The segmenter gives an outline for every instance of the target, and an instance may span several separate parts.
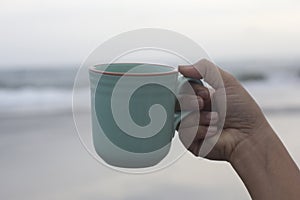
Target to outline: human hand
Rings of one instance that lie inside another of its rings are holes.
[[[211,144],[215,144],[211,150],[207,155],[200,155],[212,160],[225,160],[230,161],[235,152],[242,144],[248,140],[256,140],[256,137],[263,137],[271,128],[259,107],[254,100],[238,81],[230,74],[224,71],[211,62],[204,59],[193,65],[187,66],[180,66],[179,70],[184,76],[197,79],[203,79],[215,89],[210,91],[206,88],[196,84],[191,84],[197,96],[200,111],[200,121],[195,120],[199,117],[199,113],[194,113],[182,120],[179,132],[180,137],[184,144],[194,155],[199,156],[199,152],[205,138],[205,143]],[[187,105],[190,101],[181,100],[183,105]],[[192,110],[191,106],[184,106],[183,109]],[[226,111],[221,109],[222,108],[227,108]],[[222,122],[225,125],[222,128]],[[190,142],[193,136],[194,140]],[[216,105],[211,107],[214,103]],[[218,131],[219,128],[223,129]]]
[[[267,121],[259,107],[251,96],[233,76],[219,68],[211,62],[207,60],[202,60],[191,66],[180,66],[179,70],[184,76],[197,79],[203,79],[215,89],[209,93],[207,88],[195,84],[191,84],[193,89],[197,95],[198,109],[202,110],[199,121],[199,112],[194,112],[182,120],[180,128],[178,130],[181,141],[194,155],[216,160],[224,160],[229,161],[244,183],[253,199],[259,200],[274,199],[278,200],[285,199],[299,199],[300,193],[300,171],[288,152]],[[191,107],[185,106],[189,103],[183,98],[178,101],[183,105],[181,110],[188,109],[192,111]],[[200,152],[204,145],[212,147],[208,151]],[[210,115],[211,122],[202,120]]]

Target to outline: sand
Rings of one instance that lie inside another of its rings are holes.
[[[124,174],[110,169],[96,162],[85,150],[78,139],[71,112],[65,112],[48,115],[0,117],[0,156],[1,160],[0,175],[0,199],[19,200],[41,200],[56,199],[61,200],[92,199],[104,199],[109,200],[122,199],[129,200],[142,199],[146,200],[155,199],[230,199],[251,199],[239,178],[228,163],[208,161],[200,158],[194,158],[189,152],[171,166],[163,170],[149,174],[137,175]],[[300,113],[279,113],[267,116],[299,166],[300,162],[299,141],[299,132],[298,127],[300,120]]]

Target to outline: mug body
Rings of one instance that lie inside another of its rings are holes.
[[[116,64],[98,65],[91,68],[89,72],[90,78],[91,93],[93,141],[96,152],[105,162],[113,166],[131,168],[149,167],[158,163],[166,156],[169,151],[174,132],[174,119],[175,95],[177,84],[177,78],[178,74],[176,70],[167,66],[149,64],[123,63]]]

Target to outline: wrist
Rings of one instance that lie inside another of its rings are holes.
[[[237,145],[233,151],[230,156],[229,161],[234,167],[239,167],[237,166],[241,164],[241,162],[259,162],[260,165],[265,167],[266,169],[267,167],[268,163],[268,157],[274,147],[278,147],[277,142],[278,144],[278,139],[275,133],[272,128],[269,126],[259,131],[261,132],[257,132],[254,134],[249,136],[242,141]]]
[[[253,199],[272,199],[272,196],[268,196],[272,194],[272,189],[270,186],[269,180],[268,169],[270,165],[270,159],[272,152],[272,147],[276,147],[276,135],[271,127],[259,133],[254,134],[249,136],[238,144],[232,153],[229,161],[237,173],[243,181],[250,194]]]
[[[232,153],[229,161],[244,183],[250,194],[253,199],[286,199],[288,194],[288,199],[298,199],[299,195],[300,176],[298,167],[292,160],[284,146],[271,127],[269,127],[248,137],[239,143]]]

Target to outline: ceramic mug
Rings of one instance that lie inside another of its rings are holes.
[[[93,66],[89,70],[91,93],[92,126],[93,144],[98,155],[108,164],[119,167],[132,168],[140,168],[153,166],[158,163],[168,154],[175,131],[175,129],[183,116],[181,113],[175,113],[175,109],[176,95],[183,83],[187,81],[183,76],[179,76],[176,68],[168,66],[154,64],[136,63],[116,63],[112,64],[105,64]]]

